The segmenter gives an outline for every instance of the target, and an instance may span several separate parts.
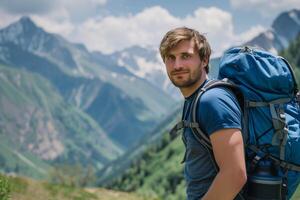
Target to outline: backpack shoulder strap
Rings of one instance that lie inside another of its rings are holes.
[[[219,169],[215,159],[214,158],[213,154],[212,145],[209,136],[203,132],[197,120],[197,107],[198,103],[201,99],[202,95],[207,91],[213,88],[220,87],[224,87],[229,88],[233,90],[237,90],[237,86],[232,83],[227,79],[222,79],[224,80],[212,80],[207,83],[206,84],[203,88],[201,88],[197,95],[192,104],[192,119],[191,124],[198,124],[198,125],[191,128],[193,134],[197,141],[205,147],[209,153],[211,159],[216,171],[220,170]]]
[[[203,94],[207,91],[213,88],[220,87],[224,87],[229,88],[234,91],[238,91],[238,87],[227,79],[223,79],[221,80],[212,80],[210,81],[202,88],[201,89],[194,100],[192,106],[192,123],[196,124],[197,123],[198,125],[197,119],[197,106]],[[204,140],[206,144],[206,146],[210,149],[212,149],[211,143],[209,138],[207,134],[206,134],[202,131],[200,126],[199,125],[197,126],[192,129],[197,140]],[[241,98],[240,101],[243,101]]]
[[[227,79],[223,79],[221,80],[211,80],[206,83],[199,91],[192,103],[192,121],[190,122],[183,120],[179,121],[171,130],[169,133],[170,133],[171,138],[175,138],[178,134],[177,134],[179,130],[186,127],[192,129],[194,135],[198,142],[199,142],[210,150],[212,150],[211,143],[209,138],[201,129],[198,122],[196,117],[197,113],[197,105],[202,95],[207,91],[213,88],[218,87],[226,87],[231,89],[234,91],[238,91],[238,87]]]
[[[224,87],[229,88],[236,93],[238,90],[239,92],[238,87],[227,79],[222,79],[224,80],[212,80],[206,83],[203,88],[202,88],[198,91],[197,95],[193,101],[191,106],[192,114],[191,119],[192,117],[191,122],[186,121],[182,120],[175,125],[171,130],[170,132],[171,138],[175,138],[176,137],[179,130],[186,127],[187,128],[191,128],[193,134],[196,140],[207,150],[214,165],[216,171],[219,171],[218,166],[214,158],[212,149],[212,145],[209,137],[202,130],[197,121],[197,105],[200,100],[202,95],[207,91],[213,88],[220,87]],[[243,102],[243,98],[241,101]]]

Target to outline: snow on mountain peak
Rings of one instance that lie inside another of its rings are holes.
[[[298,11],[294,10],[290,12],[289,13],[289,17],[292,18],[300,27],[300,20],[297,14],[297,12]]]
[[[153,72],[154,71],[161,71],[163,74],[164,70],[164,67],[162,67],[161,63],[160,63],[156,61],[150,61],[145,59],[147,58],[136,56],[134,56],[134,58],[138,66],[141,66],[137,72],[136,73],[139,77],[146,78],[146,75]]]
[[[274,40],[275,37],[273,33],[274,32],[269,31],[265,32],[265,34],[266,38],[270,40]]]

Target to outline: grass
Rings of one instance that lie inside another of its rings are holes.
[[[300,186],[298,186],[297,190],[296,190],[291,199],[292,200],[299,200],[300,198]]]
[[[146,200],[136,194],[116,191],[103,189],[104,188],[82,188],[51,184],[47,182],[35,180],[23,177],[11,177],[5,176],[0,174],[0,199],[3,200],[59,200],[120,200],[118,199],[127,200]]]
[[[147,200],[135,194],[131,193],[122,192],[111,190],[101,189],[93,188],[89,188],[91,189],[87,189],[87,191],[91,192],[91,193],[96,195],[97,196],[97,200],[132,200]]]

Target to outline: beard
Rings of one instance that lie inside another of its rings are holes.
[[[171,81],[176,87],[181,88],[186,88],[190,87],[194,85],[201,79],[202,73],[200,66],[193,71],[192,71],[189,69],[184,70],[184,69],[179,70],[175,70],[171,72],[168,74]]]

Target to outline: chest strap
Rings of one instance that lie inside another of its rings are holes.
[[[171,138],[173,139],[177,137],[178,133],[181,129],[188,128],[199,128],[199,124],[194,122],[189,122],[185,120],[183,120],[179,122],[171,129],[170,134]]]

